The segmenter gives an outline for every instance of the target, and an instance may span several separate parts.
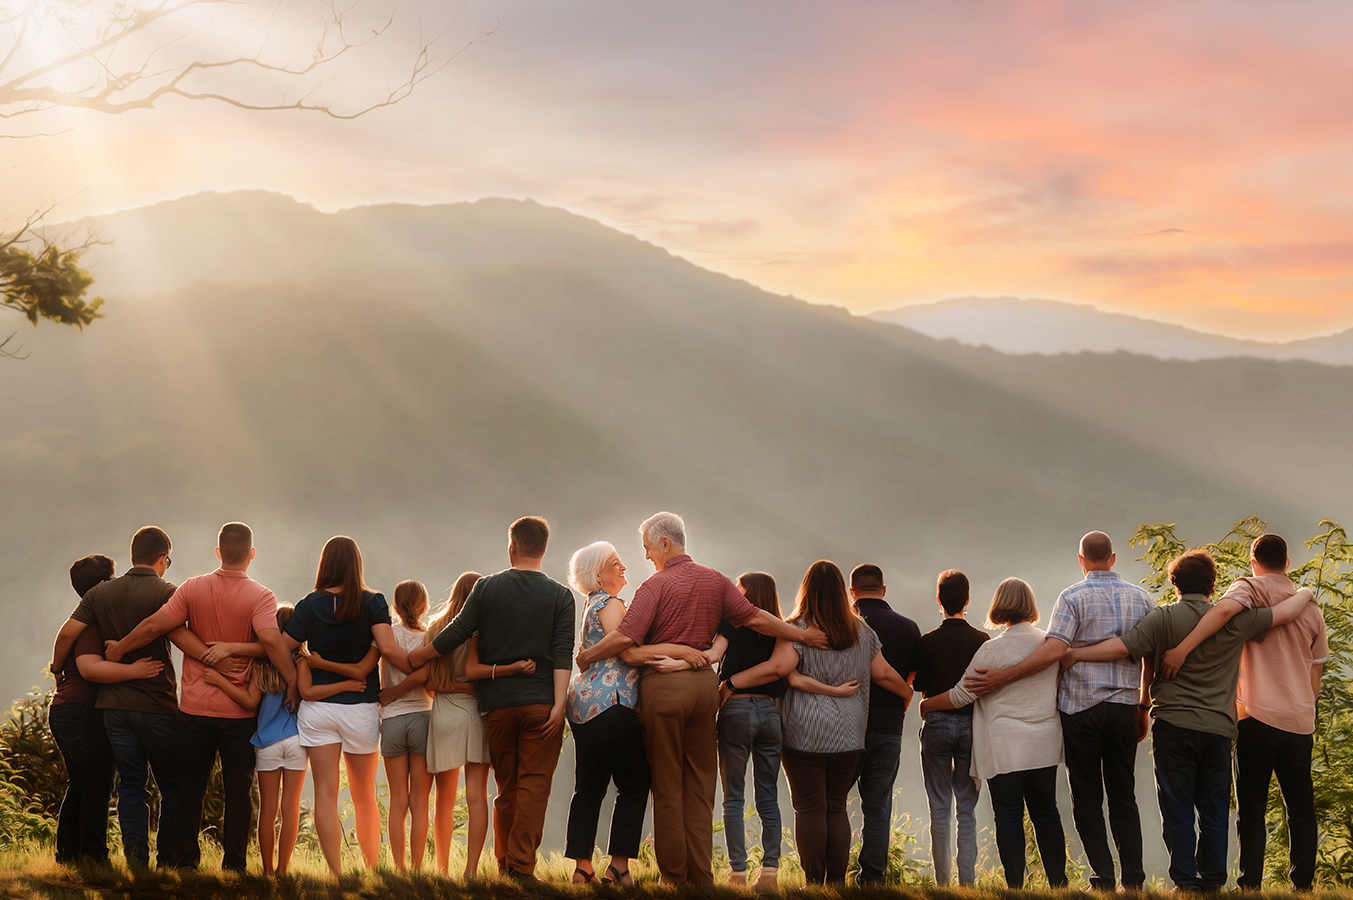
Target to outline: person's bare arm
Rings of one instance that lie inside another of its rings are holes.
[[[200,660],[204,665],[213,666],[215,662],[225,657],[230,656],[245,658],[261,658],[270,655],[267,649],[261,641],[249,642],[234,642],[214,641],[207,644],[208,649],[205,655]]]
[[[909,707],[914,693],[910,685],[887,661],[882,653],[877,653],[871,661],[870,676],[873,685],[881,687],[895,694],[904,699],[905,705]]]
[[[399,643],[393,633],[392,626],[387,624],[372,625],[372,635],[382,657],[406,675],[411,674],[414,668],[410,663],[409,654]]]
[[[1200,643],[1213,635],[1235,616],[1247,608],[1235,599],[1223,597],[1206,613],[1184,640],[1163,655],[1161,669],[1161,675],[1168,680],[1173,680],[1189,655]]]
[[[1312,666],[1311,675],[1311,684],[1313,696],[1318,700],[1319,696],[1323,670],[1323,663],[1316,663]]]
[[[951,710],[955,708],[951,700],[949,692],[948,691],[923,699],[919,707],[920,716],[924,717],[929,713],[934,711]]]
[[[364,681],[377,664],[380,658],[380,653],[377,647],[372,646],[360,662],[351,664],[338,663],[322,658],[318,653],[311,651],[307,657],[306,662],[311,668],[319,669],[343,676],[348,679]]]
[[[120,662],[123,656],[150,643],[154,640],[180,627],[161,611],[157,610],[141,621],[133,631],[120,640],[106,642],[105,658],[113,662]],[[200,659],[200,654],[193,658]]]
[[[88,681],[95,683],[106,684],[151,678],[160,674],[164,667],[163,662],[147,657],[132,663],[113,663],[96,654],[81,654],[76,659],[76,665],[80,675]]]
[[[242,688],[214,669],[209,668],[204,671],[203,678],[206,683],[219,689],[238,705],[247,709],[257,709],[262,697],[262,691],[251,681],[246,688]]]
[[[73,619],[68,619],[62,626],[55,638],[51,664],[51,670],[53,674],[58,673],[65,664],[67,658],[78,636],[88,627],[87,623],[79,622]]]
[[[792,625],[763,609],[758,609],[755,617],[744,625],[760,633],[772,636],[780,640],[803,643],[821,649],[826,649],[828,645],[825,633],[816,627],[805,629]]]
[[[403,679],[399,684],[382,688],[379,694],[379,702],[383,707],[404,696],[415,689],[421,687],[426,683],[428,675],[428,668],[424,666],[419,668],[412,674]]]
[[[536,666],[534,660],[526,659],[507,664],[488,665],[480,662],[478,651],[477,637],[473,637],[468,643],[465,671],[465,681],[473,681],[492,680],[513,675],[534,673]]]
[[[860,689],[860,683],[857,679],[835,686],[828,685],[799,672],[797,668],[787,675],[788,687],[805,692],[837,697],[847,697],[852,696]]]
[[[590,647],[580,650],[576,655],[575,660],[580,670],[585,670],[593,663],[598,660],[621,655],[623,651],[635,645],[633,640],[617,630],[605,635],[600,641]]]
[[[726,653],[729,645],[729,640],[721,634],[715,636],[713,643],[709,649],[704,652],[707,664],[711,666],[718,664],[722,659]]]
[[[652,665],[662,659],[680,660],[684,665],[666,667],[664,671],[677,671],[689,668],[697,669],[706,667],[709,663],[705,653],[689,646],[671,643],[628,647],[619,654],[622,660],[631,665]]]
[[[1061,668],[1066,669],[1080,661],[1108,661],[1126,658],[1130,655],[1128,650],[1121,638],[1115,637],[1087,646],[1067,649],[1061,657]]]
[[[327,699],[338,694],[349,692],[359,692],[367,689],[365,680],[351,679],[330,684],[320,685],[315,685],[312,679],[309,664],[303,660],[296,667],[299,692],[302,699],[312,702]]]
[[[976,696],[985,695],[1010,683],[1041,671],[1049,666],[1059,662],[1067,651],[1068,645],[1059,638],[1048,637],[1041,646],[1019,663],[1006,669],[996,669],[988,667],[978,668],[964,680],[964,687]]]
[[[571,674],[571,669],[554,669],[554,703],[548,720],[541,728],[541,733],[546,740],[551,740],[563,730],[566,706],[567,687]]]
[[[799,654],[793,645],[794,641],[779,638],[769,659],[756,666],[737,673],[725,680],[725,684],[736,678],[736,689],[743,689],[760,686],[787,676],[797,668],[800,660]]]

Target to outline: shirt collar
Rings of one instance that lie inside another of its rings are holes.
[[[1186,593],[1179,597],[1180,601],[1188,602],[1192,605],[1204,607],[1210,607],[1213,605],[1211,600],[1206,596],[1199,593]]]
[[[224,577],[239,578],[243,578],[247,577],[247,573],[245,571],[235,570],[227,570],[219,567],[213,574]]]
[[[1084,573],[1087,580],[1098,579],[1108,579],[1121,580],[1121,576],[1117,572],[1110,570],[1093,570],[1088,572]]]
[[[892,610],[892,608],[884,598],[868,597],[857,599],[855,604],[857,609],[867,606],[873,608]]]
[[[123,574],[127,575],[148,576],[159,577],[159,573],[149,566],[134,565]]]
[[[693,562],[692,557],[688,554],[682,553],[671,558],[664,564],[664,571],[678,565]]]

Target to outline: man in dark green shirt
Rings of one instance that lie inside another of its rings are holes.
[[[540,517],[523,517],[510,526],[508,552],[511,568],[480,579],[467,598],[463,610],[430,644],[410,652],[410,664],[415,667],[454,650],[477,633],[479,662],[492,668],[490,679],[478,681],[479,709],[486,716],[489,750],[497,786],[494,846],[501,870],[516,878],[532,881],[554,770],[561,751],[567,686],[573,661],[575,607],[572,591],[542,573],[541,564],[548,542],[548,524]],[[497,667],[524,659],[532,660],[534,667],[530,672],[497,677]]]
[[[1225,886],[1232,743],[1237,733],[1235,700],[1241,654],[1247,640],[1262,641],[1271,628],[1293,620],[1313,597],[1305,590],[1277,607],[1245,610],[1190,654],[1174,680],[1151,679],[1163,656],[1183,640],[1210,609],[1216,578],[1215,562],[1206,550],[1189,550],[1171,562],[1168,573],[1179,600],[1156,607],[1124,636],[1084,647],[1068,649],[1062,659],[1063,669],[1083,660],[1142,659],[1144,682],[1150,682],[1150,704],[1143,704],[1153,714],[1153,755],[1165,842],[1170,855],[1169,875],[1179,889],[1215,890]],[[1193,830],[1196,810],[1198,831]]]

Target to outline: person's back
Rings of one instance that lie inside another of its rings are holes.
[[[119,640],[131,633],[144,618],[160,610],[176,590],[176,586],[160,577],[153,569],[143,565],[134,565],[123,574],[90,589],[71,615],[72,619],[97,628],[103,640]],[[160,674],[152,678],[100,686],[97,708],[172,714],[178,711],[176,678],[168,637],[160,637],[144,647],[125,655],[119,662],[129,663],[148,658],[162,663],[164,668]]]
[[[1329,661],[1330,657],[1325,621],[1319,607],[1312,604],[1290,623],[1274,631],[1261,642],[1247,642],[1242,650],[1237,694],[1246,714],[1282,731],[1308,735],[1315,730],[1316,697],[1312,687],[1312,667]],[[1284,573],[1271,572],[1251,578],[1243,578],[1226,591],[1224,598],[1235,599],[1250,608],[1271,608],[1296,593],[1296,587]]]
[[[924,719],[921,732],[921,759],[930,815],[931,849],[937,885],[950,883],[953,860],[950,839],[952,819],[957,819],[957,853],[959,885],[973,884],[977,856],[975,811],[980,789],[971,776],[972,734],[972,705],[958,709],[933,711]],[[987,633],[971,626],[964,617],[970,598],[968,578],[959,570],[947,570],[938,576],[936,599],[944,618],[939,626],[919,638],[914,688],[926,698],[948,693],[959,682],[979,648],[991,638]]]
[[[876,634],[862,622],[856,643],[842,650],[821,649],[798,643],[793,646],[799,655],[798,672],[825,685],[838,685],[857,680],[861,686],[853,696],[841,697],[790,689],[782,701],[784,745],[801,752],[828,754],[863,750],[869,705],[871,661],[880,651],[880,643]],[[813,622],[794,622],[807,627]]]

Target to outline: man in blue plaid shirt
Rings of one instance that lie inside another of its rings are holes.
[[[1152,673],[1142,663],[1120,660],[1078,664],[1060,674],[1058,700],[1075,824],[1094,874],[1090,881],[1093,889],[1113,890],[1115,886],[1115,872],[1102,810],[1107,788],[1109,823],[1118,850],[1123,886],[1139,890],[1145,880],[1140,819],[1135,796],[1135,746],[1146,734],[1145,698]],[[1069,647],[1085,646],[1126,634],[1154,607],[1149,593],[1112,571],[1116,559],[1109,536],[1096,530],[1081,538],[1078,557],[1085,578],[1062,592],[1053,607],[1045,645],[1016,666],[1003,670],[979,669],[964,685],[979,696],[1056,663]]]

